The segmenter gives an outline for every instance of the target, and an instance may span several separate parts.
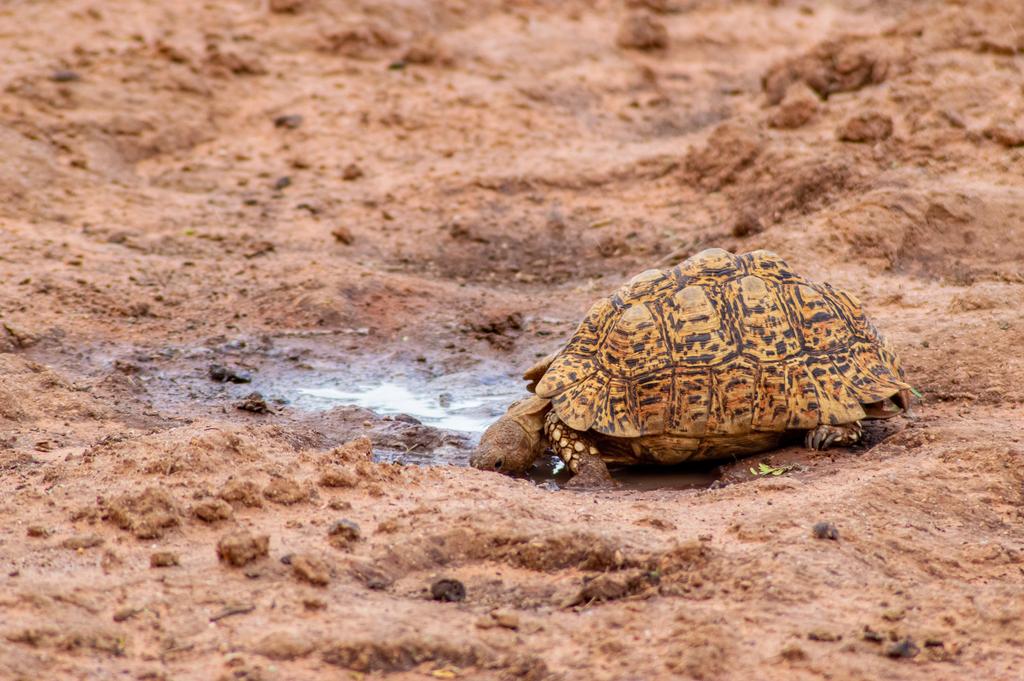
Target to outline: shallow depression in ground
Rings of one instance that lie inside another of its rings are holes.
[[[341,378],[324,381],[316,387],[300,387],[293,390],[293,404],[301,408],[320,410],[343,406],[357,406],[397,420],[414,420],[427,426],[462,434],[470,445],[474,447],[488,426],[501,416],[512,402],[527,395],[515,377],[500,375],[473,375],[463,372],[455,382],[451,376],[430,380],[418,380],[398,371],[394,376],[380,380],[348,382]],[[671,467],[621,467],[614,470],[615,478],[624,488],[637,490],[702,488],[713,484],[720,476],[715,465],[683,465]],[[570,478],[562,460],[546,451],[526,476],[542,486],[559,487]],[[423,465],[465,464],[463,459],[453,460],[449,451],[441,448],[426,455],[399,451],[376,451],[377,460]]]

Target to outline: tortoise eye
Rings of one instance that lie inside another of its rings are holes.
[[[499,471],[502,467],[503,463],[503,459],[499,459],[495,461],[494,465],[494,469]]]

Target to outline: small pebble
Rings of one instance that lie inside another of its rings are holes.
[[[51,73],[51,79],[55,82],[74,82],[80,80],[80,75],[73,70],[61,69]]]
[[[912,658],[918,655],[920,651],[919,647],[908,637],[890,645],[885,652],[886,656],[893,658]]]
[[[288,187],[292,184],[292,179],[288,176],[283,176],[274,181],[273,188],[276,190],[282,190]]]
[[[274,124],[276,128],[294,129],[298,128],[303,122],[303,116],[296,114],[285,115],[278,116],[273,120]]]
[[[209,378],[218,382],[229,382],[239,384],[250,383],[252,379],[251,375],[247,372],[222,365],[214,364],[209,367],[208,374]]]
[[[464,584],[458,580],[449,578],[442,578],[434,582],[431,586],[431,596],[433,600],[444,602],[460,602],[464,600],[466,596],[466,590]]]
[[[823,521],[817,523],[813,526],[812,531],[814,537],[820,539],[839,540],[839,532],[837,528],[834,524]]]

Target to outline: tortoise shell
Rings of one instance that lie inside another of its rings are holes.
[[[549,398],[559,418],[572,429],[628,438],[663,434],[693,437],[742,435],[757,431],[777,432],[853,422],[866,417],[863,405],[881,401],[908,387],[896,355],[867,318],[855,297],[825,284],[812,283],[793,272],[777,254],[762,250],[736,256],[722,249],[708,249],[667,270],[648,270],[636,276],[611,296],[593,305],[569,342],[555,356],[534,388],[537,396]]]

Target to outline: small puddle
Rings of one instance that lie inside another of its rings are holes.
[[[511,402],[511,398],[506,396],[472,397],[453,397],[451,393],[443,392],[432,395],[415,393],[407,387],[396,383],[383,383],[378,385],[362,386],[355,389],[346,389],[330,387],[299,390],[299,394],[313,400],[333,406],[342,405],[353,405],[371,410],[381,415],[409,415],[427,425],[479,436],[488,426],[502,414]]]
[[[327,380],[318,386],[297,388],[292,391],[294,405],[305,409],[318,410],[350,405],[370,410],[382,416],[410,416],[427,426],[454,432],[464,437],[474,447],[485,429],[505,412],[511,403],[527,394],[521,379],[505,376],[464,375],[422,380],[403,375],[395,380],[367,381],[353,384]],[[642,466],[613,468],[612,473],[623,489],[642,491],[657,490],[682,490],[706,488],[719,478],[717,465],[704,466]],[[551,454],[541,457],[526,477],[538,484],[547,487],[562,487],[571,477],[561,460]],[[440,450],[435,454],[422,452],[381,452],[378,459],[416,465],[465,464],[465,459],[453,460],[450,453],[442,454]]]

